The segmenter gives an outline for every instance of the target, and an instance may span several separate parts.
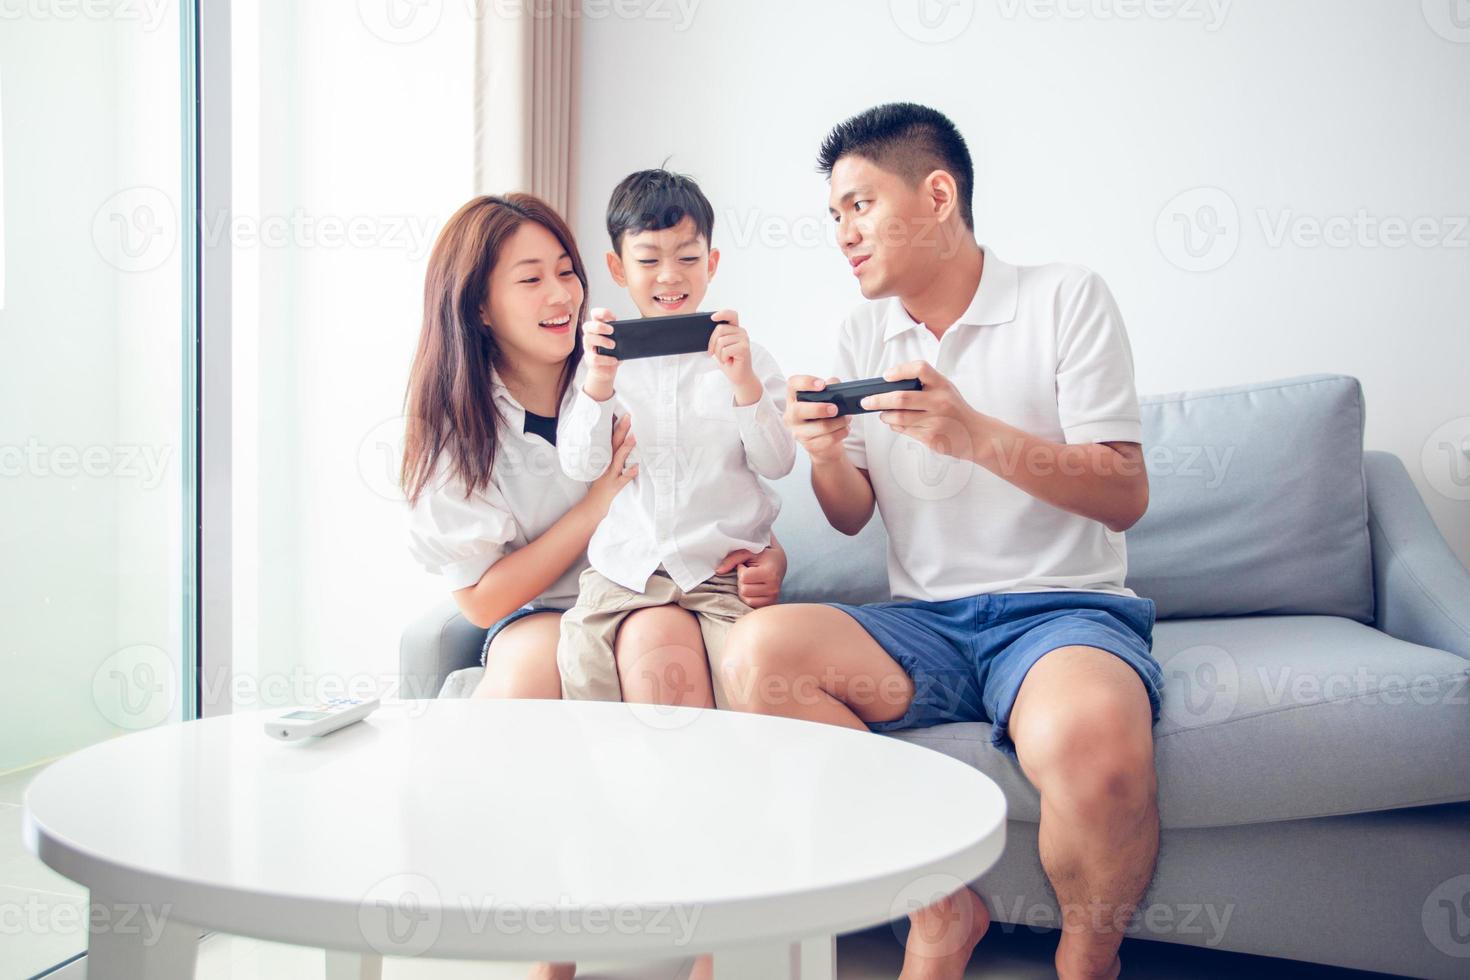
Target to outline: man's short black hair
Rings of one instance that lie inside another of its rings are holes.
[[[901,177],[914,187],[936,169],[950,173],[957,185],[957,202],[962,219],[968,228],[974,229],[972,204],[974,177],[973,163],[965,140],[951,120],[937,110],[913,103],[891,103],[869,109],[837,125],[825,139],[819,152],[818,170],[829,178],[836,163],[845,156],[857,155]]]
[[[620,254],[624,236],[630,233],[664,230],[675,226],[688,216],[708,244],[712,243],[714,213],[711,204],[698,185],[691,177],[659,168],[634,172],[619,183],[612,193],[607,209],[606,224],[614,251]]]

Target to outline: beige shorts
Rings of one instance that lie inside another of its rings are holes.
[[[614,653],[614,643],[621,624],[628,615],[641,609],[674,604],[696,615],[700,627],[713,683],[716,706],[726,708],[719,668],[728,631],[735,621],[752,609],[739,598],[736,572],[715,575],[686,593],[660,568],[651,576],[645,593],[623,588],[589,567],[580,575],[578,602],[562,616],[557,657],[564,699],[622,701],[622,693]]]

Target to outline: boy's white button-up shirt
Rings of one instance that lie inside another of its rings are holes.
[[[558,428],[558,451],[566,476],[584,481],[598,478],[610,462],[610,440],[615,417],[631,415],[636,444],[629,460],[639,465],[638,476],[620,491],[589,543],[588,562],[601,574],[625,588],[641,592],[660,564],[680,588],[688,591],[709,578],[725,555],[742,548],[757,552],[769,546],[771,526],[781,506],[778,496],[760,478],[777,479],[791,472],[796,446],[783,421],[786,381],[774,359],[763,348],[751,343],[752,367],[764,390],[759,400],[748,406],[735,406],[733,386],[713,358],[704,352],[633,360],[619,364],[613,396],[600,403],[583,393],[585,362],[576,384],[577,394]]]
[[[939,339],[910,317],[897,297],[864,304],[848,316],[841,333],[835,374],[843,380],[874,377],[907,362],[925,360],[949,380],[972,408],[1041,438],[1060,443],[1141,442],[1141,423],[1131,353],[1122,317],[1102,278],[1087,269],[1062,264],[1018,268],[986,249],[981,281],[969,306]],[[939,601],[988,593],[1083,589],[1127,595],[1125,535],[1033,497],[986,468],[930,450],[912,438],[895,433],[875,413],[855,416],[844,447],[850,460],[868,473],[888,536],[889,581],[894,598]],[[1005,465],[1029,465],[1021,458]]]

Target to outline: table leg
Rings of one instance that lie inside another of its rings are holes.
[[[826,936],[791,944],[750,947],[714,953],[714,980],[835,980],[835,936]]]
[[[171,907],[162,911],[133,902],[122,902],[91,892],[88,909],[88,947],[86,969],[87,980],[191,980],[194,976],[201,929],[174,918]]]
[[[328,949],[325,952],[326,969],[325,976],[327,980],[382,980],[382,957],[376,954],[365,954]]]

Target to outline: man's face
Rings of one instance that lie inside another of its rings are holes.
[[[837,226],[837,240],[854,273],[865,298],[872,299],[904,294],[914,286],[916,272],[922,272],[940,242],[932,201],[922,191],[922,185],[911,188],[903,178],[862,157],[850,154],[838,160],[831,173],[829,210]]]
[[[691,218],[685,217],[678,224],[663,230],[624,234],[620,253],[608,252],[609,271],[617,285],[627,289],[642,315],[652,317],[695,312],[704,298],[718,264],[719,252],[711,249]]]

